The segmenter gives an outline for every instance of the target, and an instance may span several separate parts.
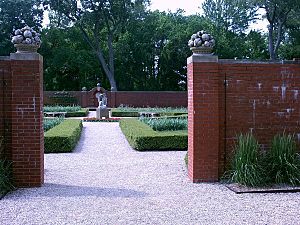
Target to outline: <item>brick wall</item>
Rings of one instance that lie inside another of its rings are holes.
[[[7,118],[7,114],[10,110],[11,105],[7,104],[6,104],[9,100],[11,96],[11,92],[7,92],[7,88],[11,85],[11,81],[7,79],[9,78],[11,74],[9,57],[0,57],[0,136],[5,137],[6,142],[4,143],[8,142],[10,137],[8,131],[11,130],[9,126],[10,126],[9,119]],[[5,156],[9,158],[10,158],[9,152],[6,145],[6,148],[3,148],[0,157],[4,157]]]
[[[157,107],[155,106],[162,107],[187,107],[187,92],[160,91],[120,91],[116,92],[107,92],[108,100],[108,107],[117,107],[121,105],[136,107]],[[74,96],[77,100],[79,105],[83,107],[94,107],[98,106],[98,102],[94,95],[96,88],[95,88],[90,91],[86,92],[78,91],[72,91],[68,92],[72,96]],[[57,92],[53,91],[44,91],[44,104],[48,105],[55,104],[51,98]]]
[[[267,62],[247,63],[222,60],[219,65],[219,72],[226,82],[226,90],[224,90],[226,94],[226,108],[221,110],[225,111],[226,119],[226,148],[225,157],[227,163],[233,149],[234,141],[237,134],[241,133],[252,132],[258,140],[263,150],[267,150],[270,145],[270,141],[275,134],[284,132],[294,134],[300,139],[300,65],[295,62],[281,62],[275,63]]]
[[[269,62],[259,62],[224,60],[219,60],[213,56],[192,56],[188,61],[188,75],[189,145],[188,149],[189,159],[189,176],[194,182],[205,181],[217,181],[229,164],[229,160],[232,155],[233,146],[237,135],[241,133],[252,132],[257,138],[261,146],[262,150],[267,151],[271,140],[275,134],[284,132],[295,134],[300,145],[300,131],[299,127],[300,119],[300,61]]]
[[[1,108],[3,118],[5,122],[3,127],[5,128],[6,150],[8,154],[8,159],[12,161],[13,171],[13,177],[15,186],[20,187],[26,187],[41,186],[44,181],[44,152],[42,116],[43,96],[43,65],[42,58],[39,54],[33,53],[24,54],[16,53],[10,55],[10,58],[0,62],[0,69],[6,71],[3,77],[4,84],[3,88],[4,92],[3,104]]]

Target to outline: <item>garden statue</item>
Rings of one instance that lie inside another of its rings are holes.
[[[213,47],[215,46],[215,42],[214,38],[210,34],[205,31],[202,30],[192,35],[190,40],[188,41],[188,45],[194,54],[211,54],[212,52]]]
[[[99,82],[97,85],[97,88],[95,94],[96,99],[97,97],[98,103],[98,108],[96,110],[96,115],[97,119],[102,119],[102,117],[108,118],[109,116],[109,109],[107,107],[107,97],[105,91],[105,90],[101,85]]]
[[[28,26],[26,26],[20,29],[16,29],[14,32],[14,36],[13,36],[11,41],[17,49],[17,53],[26,53],[37,52],[37,49],[40,47],[41,43],[40,34]]]

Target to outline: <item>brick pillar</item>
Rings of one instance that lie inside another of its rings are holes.
[[[43,106],[43,57],[36,53],[14,53],[10,55],[11,65],[11,91],[12,95],[11,104],[11,141],[10,145],[13,169],[13,176],[14,182],[17,187],[34,187],[41,186],[44,182],[44,145],[43,122],[42,108]]]
[[[220,133],[219,120],[219,95],[220,81],[218,71],[218,57],[210,55],[193,55],[187,60],[188,68],[188,175],[193,182],[213,182],[218,181],[219,175],[218,171],[219,151],[219,137]]]
[[[81,107],[86,108],[84,107],[88,107],[88,96],[87,91],[81,91],[80,95],[81,101]]]

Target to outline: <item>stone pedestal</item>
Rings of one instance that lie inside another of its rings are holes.
[[[103,117],[105,118],[109,118],[109,109],[107,107],[103,108],[99,108],[99,106],[96,110],[96,118],[98,119],[102,119]]]

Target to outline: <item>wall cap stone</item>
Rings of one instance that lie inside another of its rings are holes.
[[[8,56],[0,56],[0,61],[3,61],[10,60],[10,57]]]
[[[26,60],[24,61],[28,60],[41,61],[43,60],[43,58],[40,54],[36,53],[11,53],[10,55],[10,59],[13,60]]]
[[[220,59],[219,62],[221,64],[284,64],[298,64],[300,63],[296,61],[298,60],[252,60],[248,59],[242,60],[243,59],[238,60],[232,59]]]
[[[198,62],[216,62],[217,64],[218,60],[218,56],[214,55],[202,54],[194,54],[187,59],[187,64]]]

